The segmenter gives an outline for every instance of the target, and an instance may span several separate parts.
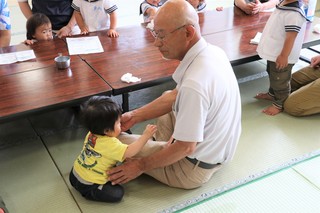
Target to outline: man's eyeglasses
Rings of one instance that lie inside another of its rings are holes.
[[[186,24],[184,25],[183,25],[175,29],[168,33],[164,33],[163,31],[156,32],[155,30],[150,30],[151,33],[155,39],[159,39],[160,41],[164,41],[168,35],[173,33],[185,27],[186,26],[188,25]]]

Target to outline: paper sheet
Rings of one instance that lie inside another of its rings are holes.
[[[19,62],[28,60],[36,58],[33,50],[24,50],[26,51],[22,51],[9,53],[0,54],[0,65],[9,64],[11,64],[19,61]]]
[[[250,40],[250,44],[259,44],[260,38],[261,40],[262,33],[258,32],[253,39]]]
[[[96,53],[104,52],[103,48],[99,39],[98,36],[92,36],[88,37],[70,38],[66,38],[67,43],[69,52],[69,55],[85,54]]]

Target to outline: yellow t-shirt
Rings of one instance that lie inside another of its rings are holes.
[[[80,154],[74,163],[74,169],[79,176],[86,181],[98,184],[104,184],[107,182],[108,176],[106,173],[110,168],[114,167],[117,162],[121,162],[124,160],[123,157],[128,145],[124,144],[116,138],[107,136],[97,135],[92,134],[89,132],[85,139],[83,148]]]

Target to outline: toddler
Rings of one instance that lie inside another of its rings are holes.
[[[161,0],[144,0],[140,5],[140,15],[143,14],[144,23],[152,21],[157,11],[158,7],[160,7],[162,4]]]
[[[116,30],[117,20],[116,10],[118,9],[117,5],[110,0],[98,0],[94,1],[78,0],[73,0],[72,7],[74,8],[75,16],[78,25],[81,31],[81,34],[86,34],[93,31],[104,30],[108,29],[107,33],[109,37],[118,37],[119,35]]]
[[[26,27],[27,32],[26,35],[27,39],[24,43],[28,44],[29,45],[33,44],[36,41],[49,40],[53,40],[52,27],[51,22],[47,16],[41,13],[35,13],[27,20]]]
[[[134,156],[139,152],[156,131],[156,125],[148,125],[141,136],[134,142],[129,145],[121,143],[117,138],[121,132],[121,126],[120,122],[121,114],[121,108],[107,96],[92,96],[81,108],[82,115],[84,126],[88,128],[89,132],[85,138],[83,147],[81,153],[75,161],[72,169],[70,173],[69,178],[71,185],[82,194],[82,196],[89,200],[108,202],[117,202],[121,200],[124,194],[124,188],[120,185],[112,185],[108,180],[107,171],[118,163],[123,161],[127,158]]]
[[[282,0],[276,7],[275,11],[271,15],[267,22],[262,34],[262,36],[258,45],[257,51],[260,57],[267,60],[267,73],[268,71],[270,85],[268,93],[260,93],[255,96],[255,98],[269,100],[273,101],[273,104],[267,108],[263,110],[263,113],[270,115],[275,115],[279,113],[283,110],[283,104],[287,97],[289,96],[291,88],[290,86],[291,72],[293,65],[298,61],[303,42],[305,31],[306,18],[299,4],[299,0]]]

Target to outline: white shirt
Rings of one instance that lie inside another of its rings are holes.
[[[83,0],[73,0],[72,6],[76,11],[80,12],[85,23],[89,29],[90,32],[101,30],[109,29],[110,25],[109,15],[117,9],[117,6],[110,0],[99,0],[95,2],[90,2]]]
[[[294,45],[288,58],[288,63],[293,64],[297,62],[299,58],[303,42],[305,32],[306,24],[306,19],[303,12],[299,7],[277,6],[276,9],[272,14],[268,20],[266,25],[264,29],[259,43],[257,49],[259,56],[264,59],[275,62],[277,58],[280,54],[283,48],[286,36],[286,32],[292,31],[299,32],[295,40]]]
[[[156,10],[157,11],[159,6],[156,6],[148,3],[148,2],[145,1],[141,3],[140,6],[140,16],[142,13],[144,21],[145,22],[149,22],[150,20],[149,21],[150,16],[145,12],[150,8],[152,8]]]
[[[195,152],[188,157],[193,158],[197,158],[198,160],[213,164],[227,162],[231,160],[234,154],[241,132],[241,103],[239,89],[233,70],[227,57],[223,50],[215,46],[208,44],[203,38],[193,46],[188,52],[177,68],[172,78],[177,82],[177,88],[178,92],[175,104],[173,110],[176,116],[176,123],[174,129],[173,137],[177,140],[182,141],[198,142]]]

